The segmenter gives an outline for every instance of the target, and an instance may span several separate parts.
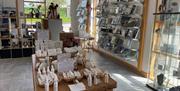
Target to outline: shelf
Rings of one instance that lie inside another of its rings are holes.
[[[95,46],[95,49],[100,51],[106,54],[114,57],[120,60],[121,61],[122,61],[131,65],[134,67],[137,67],[138,62],[135,60],[134,59],[130,60],[124,58],[119,56],[118,54],[111,53],[111,52],[99,47],[97,49]]]
[[[0,19],[7,18],[16,19],[16,17],[8,17],[0,16]]]
[[[34,3],[45,3],[47,2],[39,1],[25,1],[23,2]]]
[[[180,60],[180,56],[178,55],[168,53],[164,52],[159,51],[161,50],[156,50],[151,52],[154,52],[152,53],[160,54],[166,56],[170,56],[168,57],[174,58]]]
[[[114,2],[110,2],[110,4],[128,4],[130,2],[128,1],[121,1],[117,2],[118,1]]]
[[[11,50],[13,48],[1,48],[0,50]]]
[[[157,24],[162,25],[165,23],[162,21],[158,20],[154,22]],[[177,22],[177,26],[180,26],[180,22]]]
[[[12,39],[10,38],[6,38],[0,37],[0,39],[7,40],[8,39]]]
[[[20,49],[25,49],[36,48],[34,47],[13,47],[15,48],[12,47],[10,48],[1,48],[0,50],[7,50]]]
[[[111,36],[115,35],[116,36],[121,37],[119,38],[124,39],[135,40],[139,40],[138,39],[132,38],[127,38],[117,33],[113,33],[100,31],[107,34]]]
[[[23,49],[20,47],[11,47],[13,48],[9,48],[12,49]]]
[[[34,38],[1,38],[0,36],[0,39],[36,39]]]
[[[9,27],[0,27],[0,29],[9,29]]]
[[[153,13],[153,15],[172,15],[170,14],[174,15],[172,14],[178,14],[176,15],[180,14],[180,12],[166,12],[164,13]]]
[[[46,19],[44,18],[32,18],[28,17],[30,18],[26,17],[20,17],[20,19]]]
[[[106,27],[116,27],[118,25],[122,25],[120,24],[107,24],[103,26]],[[133,29],[140,29],[140,27],[129,27],[121,26],[122,28]],[[98,26],[100,25],[95,25]],[[101,27],[100,26],[100,28],[101,28]]]
[[[36,47],[22,47],[22,49],[25,49],[34,48]]]

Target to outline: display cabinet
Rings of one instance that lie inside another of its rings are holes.
[[[16,45],[18,40],[17,37],[18,36],[17,23],[16,14],[17,16],[16,7],[16,3],[12,4],[12,6],[4,6],[4,2],[5,4],[6,2],[5,0],[1,0],[0,9],[0,58],[11,58],[12,54],[12,49],[13,49],[17,48],[14,46]]]
[[[141,35],[143,30],[142,31],[142,27],[144,27],[142,23],[144,19],[143,20],[144,1],[142,0],[99,0],[96,8],[97,10],[97,16],[96,14],[97,20],[97,25],[99,29],[98,31],[98,35],[97,40],[98,38],[98,44],[97,42],[98,47],[104,50],[109,52],[113,55],[119,56],[118,57],[136,67],[138,66],[138,61],[140,46],[141,39],[143,35]]]
[[[8,3],[4,0],[0,0],[3,2],[0,5],[0,47],[0,58],[11,58],[24,57],[31,56],[35,51],[34,52],[35,42],[35,32],[38,30],[42,29],[42,19],[44,19],[46,14],[46,0],[15,0],[15,3],[12,4],[12,7],[5,7],[4,3],[6,4]],[[23,6],[19,4],[23,4],[24,7],[24,11],[19,12],[19,5],[21,6]]]
[[[151,59],[149,79],[147,85],[149,87],[153,89],[153,90],[164,91],[179,91],[173,89],[177,89],[180,84],[180,12],[179,10],[180,6],[180,2],[177,0],[167,0],[166,4],[164,1],[165,0],[157,0],[157,8],[158,8],[156,13],[154,13],[155,17],[155,22],[154,26],[153,35],[152,50]],[[163,9],[164,7],[164,11]]]
[[[24,48],[34,48],[35,36],[36,31],[41,30],[42,28],[42,18],[43,20],[46,16],[46,0],[24,0],[24,13],[19,16],[19,27],[21,32],[20,36],[21,34],[22,46]]]

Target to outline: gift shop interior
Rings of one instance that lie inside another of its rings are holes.
[[[0,0],[0,91],[180,91],[180,0]]]

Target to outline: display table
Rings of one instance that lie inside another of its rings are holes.
[[[86,87],[87,90],[85,91],[113,91],[113,89],[117,87],[117,82],[111,78],[109,79],[109,83],[104,83],[103,79],[102,79],[99,81],[101,82],[96,85],[94,85],[90,87],[87,85],[87,81],[85,77],[81,80],[79,80],[79,82],[83,82]],[[34,91],[44,91],[44,87],[38,85],[37,81],[35,66],[36,62],[36,58],[35,55],[32,55],[32,60],[33,64],[32,68],[33,78]],[[70,85],[74,84],[73,82],[69,83],[62,81],[60,82],[59,83],[59,90],[57,91],[70,91],[69,87],[67,86]],[[53,91],[53,86],[50,86],[50,90],[48,91]]]
[[[116,82],[112,79],[109,80],[111,81],[107,84],[103,83],[101,83],[97,85],[93,85],[92,87],[88,87],[87,84],[87,83],[86,79],[84,79],[80,81],[83,82],[85,85],[87,90],[85,91],[113,91],[113,88],[116,88]],[[69,87],[67,86],[74,83],[68,83],[61,81],[63,82],[59,82],[59,90],[57,91],[70,91]],[[37,83],[35,85],[34,83],[35,91],[44,91],[44,87],[40,87]],[[53,86],[50,86],[50,90],[48,91],[53,91]],[[33,78],[34,80],[36,79],[34,78]]]

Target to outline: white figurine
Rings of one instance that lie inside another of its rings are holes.
[[[105,83],[109,83],[109,75],[106,71],[105,74],[105,75],[104,79]]]
[[[38,67],[37,77],[40,77],[41,73],[40,67],[39,69]]]
[[[64,71],[63,73],[63,78],[66,79],[67,79],[67,75]]]
[[[46,72],[45,68],[43,68],[42,73],[40,76],[41,79],[44,83],[46,79]]]
[[[98,84],[97,77],[97,72],[95,71],[94,75],[93,79],[94,77],[94,84],[97,85]]]
[[[46,70],[44,66],[42,71],[43,75],[47,74],[46,73]]]
[[[55,71],[54,67],[55,66],[51,65],[51,72],[53,72],[54,74]]]
[[[52,81],[54,77],[52,72],[50,70],[48,65],[47,68],[47,76],[50,81],[50,82],[54,82]]]
[[[46,75],[45,86],[45,91],[49,91],[49,80],[47,76]]]
[[[90,73],[88,76],[88,80],[87,78],[88,82],[88,86],[91,87],[92,85],[92,75]]]
[[[37,76],[39,85],[43,85],[42,77],[43,77],[41,73],[41,71],[39,67],[38,69]]]
[[[54,74],[54,87],[53,91],[58,91],[58,79],[56,74]]]
[[[50,74],[50,70],[48,65],[47,68],[47,74]]]
[[[49,57],[45,57],[47,65],[49,66],[50,65],[49,61]]]

